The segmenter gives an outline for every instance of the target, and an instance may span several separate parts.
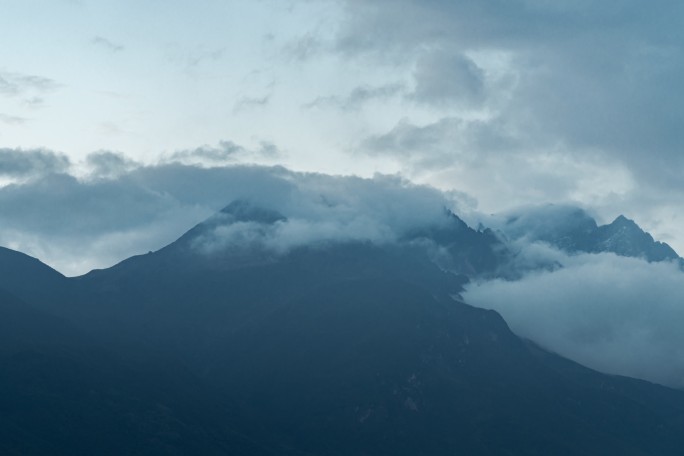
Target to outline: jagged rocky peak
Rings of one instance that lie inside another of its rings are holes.
[[[601,235],[601,241],[618,240],[624,243],[631,244],[635,247],[639,246],[646,247],[655,242],[652,236],[643,230],[632,220],[620,215],[610,224],[599,227],[598,231]]]
[[[628,218],[621,214],[617,217],[616,218],[610,225],[623,227],[634,227],[639,228],[637,224],[632,220]]]
[[[653,241],[653,239],[651,235],[643,230],[634,220],[628,218],[623,215],[619,215],[609,224],[601,226],[600,228],[605,231],[609,231],[613,233],[621,232],[630,234],[639,237]]]
[[[678,254],[666,243],[655,241],[651,235],[640,228],[633,220],[629,219],[623,215],[620,215],[610,224],[602,226],[598,228],[595,236],[596,240],[594,251],[599,252],[611,252],[623,256],[639,257],[651,261],[659,261],[674,260],[679,258]]]
[[[480,227],[476,230],[472,228],[449,208],[443,208],[443,216],[438,223],[410,231],[406,234],[404,240],[412,241],[419,240],[425,240],[439,247],[438,254],[434,256],[433,261],[443,269],[452,272],[469,276],[487,276],[493,274],[500,266],[508,261],[510,252],[495,233],[491,229]]]

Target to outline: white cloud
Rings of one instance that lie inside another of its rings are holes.
[[[635,377],[677,387],[684,387],[684,333],[681,329],[684,322],[684,275],[676,263],[648,263],[639,259],[620,257],[610,254],[588,254],[569,256],[548,250],[545,258],[554,258],[563,263],[564,267],[556,270],[531,273],[519,281],[494,281],[470,284],[464,296],[465,301],[475,306],[497,310],[518,335],[531,339],[544,347],[599,371]]]
[[[286,173],[283,181],[287,186],[287,191],[274,194],[250,195],[249,190],[243,191],[244,199],[250,203],[282,215],[283,219],[268,225],[246,221],[223,220],[223,214],[215,218],[216,225],[194,242],[201,251],[209,252],[230,247],[259,245],[276,253],[284,253],[295,247],[331,242],[364,241],[380,244],[395,242],[411,231],[427,226],[436,226],[447,221],[443,211],[455,203],[446,195],[432,188],[417,186],[396,177],[378,175],[371,179],[310,174]]]

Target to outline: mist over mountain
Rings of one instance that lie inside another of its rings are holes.
[[[568,253],[614,253],[621,256],[642,258],[650,262],[658,261],[679,260],[677,253],[667,244],[654,240],[650,234],[644,231],[633,221],[620,214],[611,224],[598,226],[595,220],[585,211],[579,207],[547,205],[515,211],[511,214],[490,220],[509,239],[516,241],[521,240],[527,242],[543,242]]]
[[[513,270],[519,273],[489,280],[485,278],[471,282],[463,296],[468,303],[500,312],[516,333],[532,340],[551,350],[603,372],[632,376],[678,387],[684,386],[684,366],[681,349],[684,342],[678,327],[684,316],[679,298],[684,290],[684,262],[668,244],[656,241],[633,221],[621,215],[610,224],[599,226],[587,212],[578,207],[550,205],[523,209],[507,215],[490,219],[500,237],[513,252]]]
[[[276,172],[271,181],[275,193],[244,193],[165,247],[71,279],[26,255],[7,249],[0,250],[0,284],[3,319],[3,414],[7,436],[0,439],[2,454],[92,454],[104,442],[111,454],[449,454],[586,454],[603,453],[677,455],[684,444],[680,430],[684,422],[684,393],[661,386],[589,370],[553,352],[606,372],[628,374],[679,387],[681,377],[678,322],[684,320],[674,300],[682,274],[675,262],[646,260],[655,241],[632,224],[619,220],[603,229],[582,213],[567,225],[559,217],[511,220],[507,233],[501,227],[472,229],[449,208],[447,199],[436,190],[393,179],[367,180]],[[623,308],[613,308],[617,299],[627,302]]]

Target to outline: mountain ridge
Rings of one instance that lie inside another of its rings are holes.
[[[40,299],[2,275],[0,288],[7,288],[39,311],[55,313],[82,334],[88,344],[103,347],[102,359],[123,359],[125,364],[111,364],[123,395],[112,403],[138,418],[161,445],[178,454],[194,454],[203,446],[203,454],[326,455],[365,454],[383,455],[464,453],[484,456],[506,454],[570,454],[677,455],[684,444],[684,393],[638,380],[601,374],[563,359],[515,336],[498,313],[466,305],[457,297],[467,276],[494,271],[507,254],[491,231],[475,231],[447,212],[444,224],[409,233],[397,243],[376,245],[368,241],[323,242],[264,255],[264,249],[231,249],[208,252],[196,249],[193,239],[224,224],[284,224],[286,218],[234,206],[240,215],[225,213],[195,226],[173,243],[157,251],[128,259],[112,267],[77,277],[37,283],[44,275],[56,277],[35,260],[22,272],[35,279],[33,286],[43,289]],[[160,402],[171,410],[165,420],[155,421],[155,413],[129,402],[155,383],[179,398],[194,398],[196,406],[190,408],[167,398]],[[67,433],[65,447],[73,454],[90,454],[97,449],[92,440],[77,441],[77,433]],[[21,391],[23,380],[36,372],[21,364],[7,380],[6,391]],[[31,415],[20,425],[27,434],[51,425],[56,418]],[[119,445],[131,454],[162,454],[133,437]],[[79,384],[68,377],[60,383],[40,386],[60,398],[65,384]],[[435,260],[436,252],[457,256],[449,265]],[[165,435],[166,422],[191,423]],[[34,396],[33,409],[46,406],[46,395]],[[94,405],[82,397],[64,408]],[[55,436],[49,436],[41,450],[48,455]],[[483,253],[495,260],[475,269]],[[11,336],[22,351],[30,348],[22,338]],[[184,434],[196,447],[184,447],[177,438]],[[22,452],[12,440],[6,454]],[[95,377],[89,383],[107,385],[105,378]],[[119,415],[104,407],[105,418]],[[143,366],[160,366],[152,372]],[[46,306],[42,297],[53,297]]]

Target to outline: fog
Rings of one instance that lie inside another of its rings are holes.
[[[582,254],[570,256],[544,246],[536,246],[538,258],[552,258],[563,266],[553,271],[537,270],[516,281],[495,280],[470,284],[464,294],[465,301],[475,306],[497,310],[518,335],[531,339],[546,348],[602,372],[631,376],[677,387],[684,387],[684,333],[681,329],[684,319],[684,275],[676,262],[650,263],[639,259],[622,257],[611,254]]]

